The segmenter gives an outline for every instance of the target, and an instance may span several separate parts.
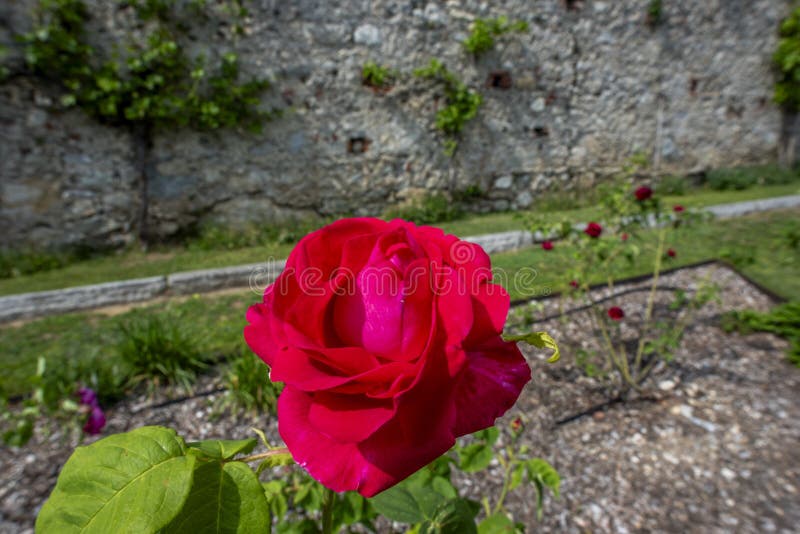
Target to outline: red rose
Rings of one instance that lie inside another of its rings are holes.
[[[608,315],[612,320],[619,321],[623,319],[625,315],[623,310],[619,307],[614,306],[608,309]]]
[[[569,284],[570,286],[576,289],[579,287],[579,283],[575,280],[571,280]]]
[[[548,240],[549,241],[543,241],[541,244],[542,249],[546,250],[544,251],[549,251],[553,249],[553,244],[552,242]]]
[[[629,237],[630,236],[626,233],[622,233],[624,234],[621,234],[621,240],[623,241],[627,241]]]
[[[279,432],[296,461],[321,483],[336,491],[356,490],[367,498],[397,483],[446,452],[454,443],[455,438],[490,426],[513,405],[531,372],[515,343],[503,341],[500,335],[509,309],[509,296],[503,288],[491,282],[490,258],[480,247],[433,228],[398,220],[387,222],[375,218],[343,219],[304,237],[290,254],[284,271],[265,292],[263,302],[249,308],[244,336],[248,344],[271,368],[271,379],[286,383],[278,402]]]
[[[585,229],[584,232],[588,235],[593,238],[597,238],[601,235],[602,231],[602,226],[595,222],[590,222]]]
[[[654,191],[649,187],[645,186],[641,186],[636,189],[634,193],[637,201],[644,201],[652,197]]]
[[[679,213],[684,211],[686,209],[681,205],[676,205],[672,208],[675,213]]]
[[[672,258],[676,257],[676,253],[674,249],[671,248],[667,250],[667,255],[671,258]]]

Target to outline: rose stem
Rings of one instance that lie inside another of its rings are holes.
[[[235,461],[246,462],[244,463],[262,460],[272,456],[290,453],[287,447],[282,447],[269,450],[265,452],[239,458],[235,458]]]
[[[325,488],[323,496],[322,509],[322,534],[332,534],[333,520],[333,512],[335,501],[335,492],[329,488]]]

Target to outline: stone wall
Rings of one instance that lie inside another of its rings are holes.
[[[789,12],[788,0],[663,0],[663,23],[652,29],[646,23],[647,0],[508,0],[493,2],[353,0],[334,2],[253,0],[246,35],[236,46],[246,72],[275,80],[267,100],[288,110],[259,134],[230,131],[211,134],[182,131],[156,136],[149,225],[164,237],[204,220],[234,223],[313,216],[380,214],[387,206],[430,190],[455,191],[477,185],[486,195],[474,206],[481,211],[529,208],[542,190],[557,187],[583,187],[610,173],[632,154],[644,151],[661,172],[691,172],[708,168],[775,160],[780,142],[781,112],[771,101],[773,79],[770,66],[779,20]],[[56,90],[19,74],[0,86],[0,245],[131,242],[139,200],[130,139],[124,132],[95,124],[78,111],[58,111]],[[442,103],[434,85],[411,78],[410,72],[435,57],[485,97],[477,118],[467,125],[455,157],[448,159],[433,125],[435,111]],[[461,46],[474,18],[500,15],[530,23],[528,32],[502,38],[493,51],[475,61]],[[406,73],[389,93],[378,94],[360,84],[361,66],[370,59]],[[10,42],[12,33],[29,27],[32,0],[20,0],[0,6],[0,41]],[[510,88],[492,88],[492,73],[508,72]],[[20,62],[18,49],[10,60]]]

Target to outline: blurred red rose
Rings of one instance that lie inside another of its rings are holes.
[[[541,244],[542,249],[549,251],[553,249],[553,244],[552,242],[548,240],[549,241],[543,241]]]
[[[645,186],[641,186],[636,189],[634,193],[637,201],[644,201],[652,197],[654,191],[649,187]]]
[[[623,319],[625,315],[623,310],[619,307],[615,306],[608,309],[608,315],[612,320],[619,321]]]
[[[621,234],[621,240],[623,241],[627,241],[629,237],[630,236],[626,233],[622,233],[624,234]]]
[[[573,281],[570,281],[570,286],[577,289],[579,287],[579,283],[575,280],[571,280]]]
[[[585,229],[584,232],[588,235],[593,238],[598,238],[601,234],[603,229],[601,225],[595,222],[590,222]]]
[[[671,258],[672,258],[676,257],[676,251],[673,249],[671,248],[667,250],[667,255]]]
[[[378,219],[360,218],[339,220],[303,238],[291,252],[284,271],[264,293],[263,303],[249,307],[244,335],[251,349],[271,367],[271,379],[286,383],[278,402],[279,432],[296,461],[325,486],[337,491],[355,490],[368,497],[394,485],[446,452],[454,443],[455,438],[493,425],[514,403],[530,377],[530,369],[515,343],[502,341],[501,334],[509,308],[509,296],[503,288],[492,283],[489,256],[479,247],[436,229],[398,220],[387,222]]]
[[[672,208],[675,213],[679,213],[684,211],[686,209],[681,205],[676,205]]]

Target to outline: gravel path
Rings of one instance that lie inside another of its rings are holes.
[[[728,268],[712,265],[678,271],[664,277],[661,284],[693,289],[700,279],[711,277],[721,286],[721,302],[705,308],[691,326],[672,364],[655,371],[647,385],[652,389],[647,399],[613,404],[563,424],[557,422],[598,407],[608,398],[600,384],[581,375],[572,363],[576,347],[591,348],[594,340],[585,311],[572,314],[565,323],[555,319],[533,325],[534,330],[547,330],[561,343],[563,358],[558,364],[546,364],[542,351],[528,352],[534,377],[511,412],[498,422],[506,440],[509,421],[520,414],[526,421],[522,441],[557,468],[562,478],[562,499],[546,499],[544,518],[537,522],[533,488],[520,488],[509,497],[508,504],[517,519],[536,532],[795,532],[800,520],[800,370],[789,365],[783,355],[788,344],[770,334],[728,335],[717,327],[720,312],[740,308],[769,309],[771,299]],[[36,513],[55,482],[60,467],[75,446],[56,433],[46,438],[39,432],[24,449],[5,448],[0,458],[0,533],[31,532]],[[128,400],[111,409],[108,432],[124,431],[147,423],[172,426],[189,439],[251,436],[249,426],[257,426],[276,438],[276,420],[272,417],[209,420],[216,395],[199,396],[159,406],[169,399],[170,391],[161,390],[153,400],[142,397]],[[500,468],[493,465],[488,472],[459,480],[465,491],[475,497],[498,494],[500,485]],[[622,332],[634,336],[632,327],[644,312],[646,293],[633,291],[608,305],[622,305],[627,313]],[[526,316],[543,317],[558,311],[557,301],[551,300],[533,306],[521,305],[511,311],[509,329],[523,329]],[[197,392],[218,388],[218,379],[209,375],[200,381]],[[658,293],[657,308],[663,311],[670,298],[667,293]],[[644,282],[615,288],[624,291],[646,286]]]

